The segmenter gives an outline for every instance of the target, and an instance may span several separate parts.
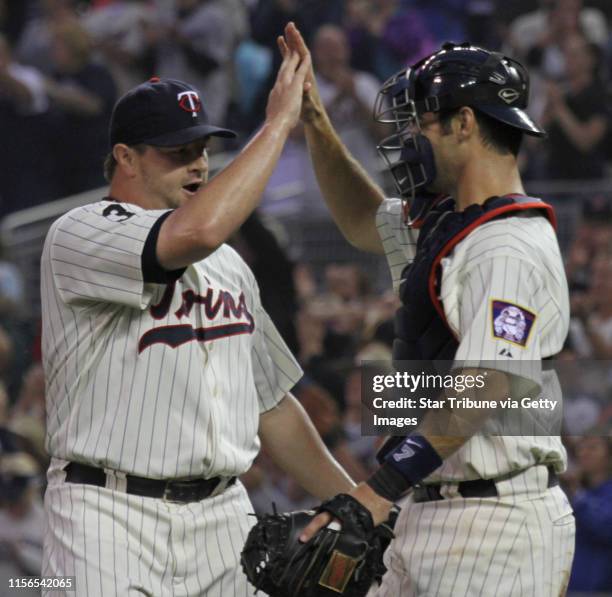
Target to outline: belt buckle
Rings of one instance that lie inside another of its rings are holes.
[[[164,490],[163,497],[164,501],[176,503],[187,503],[199,501],[208,497],[213,496],[221,483],[217,483],[212,492],[206,482],[203,487],[202,482],[213,480],[195,479],[197,480],[175,481],[168,481]]]
[[[454,499],[458,497],[462,497],[459,488],[459,483],[442,483],[441,482],[439,492],[443,499]]]
[[[199,501],[199,496],[196,488],[191,484],[187,482],[173,481],[167,481],[164,490],[162,498],[164,501],[172,503],[179,503],[183,504],[195,501]]]
[[[164,490],[162,496],[162,500],[166,502],[174,502],[177,501],[173,499],[172,492],[172,487],[170,481],[166,481],[165,483]]]

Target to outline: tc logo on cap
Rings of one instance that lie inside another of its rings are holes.
[[[197,117],[197,113],[201,111],[201,103],[200,99],[198,95],[195,91],[191,91],[178,92],[177,97],[180,108],[188,112],[191,112],[193,117],[195,118]]]

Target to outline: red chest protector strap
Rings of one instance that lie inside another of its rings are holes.
[[[446,243],[434,259],[429,275],[428,286],[429,294],[431,301],[439,315],[453,335],[455,336],[446,319],[443,306],[438,295],[437,283],[440,264],[442,259],[452,252],[455,246],[479,226],[500,216],[516,212],[533,209],[541,211],[547,218],[555,230],[557,225],[556,216],[552,206],[541,201],[528,201],[503,206],[486,212],[460,231]]]

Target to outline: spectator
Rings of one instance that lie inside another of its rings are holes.
[[[571,245],[567,253],[566,268],[571,292],[585,292],[589,287],[591,280],[592,263],[599,254],[608,252],[610,248],[610,240],[612,236],[612,201],[602,193],[583,200],[582,217],[576,224]]]
[[[332,121],[343,141],[358,161],[372,174],[378,170],[378,157],[375,150],[376,143],[385,136],[386,128],[371,117],[372,111],[381,83],[371,74],[354,70],[350,67],[351,51],[346,33],[340,27],[333,25],[323,25],[314,36],[313,45],[313,58],[316,68],[319,92]]]
[[[549,82],[547,89],[547,105],[544,111],[542,123],[549,133],[547,142],[548,158],[546,172],[548,177],[556,179],[594,179],[603,177],[606,157],[602,142],[610,125],[609,112],[606,104],[605,87],[599,76],[598,49],[581,35],[572,35],[563,42],[563,51],[567,89],[565,93],[558,83]]]
[[[299,26],[307,41],[311,39],[320,26],[327,23],[340,25],[344,14],[344,0],[260,0],[252,14],[252,36],[255,41],[274,50],[275,60],[272,71],[275,72],[276,63],[281,64],[276,47],[276,38],[283,33],[283,29],[288,21],[293,21]]]
[[[343,361],[348,361],[348,354],[342,359],[338,359],[336,355],[329,355],[330,349],[334,349],[328,335],[324,316],[309,304],[302,307],[298,313],[296,327],[300,350],[299,355],[299,360],[310,378],[328,391],[333,397],[340,410],[344,411],[345,406],[342,369],[344,365]]]
[[[425,24],[426,29],[437,47],[449,40],[469,40],[478,45],[490,46],[482,41],[483,37],[494,34],[493,27],[483,27],[482,19],[487,19],[483,13],[489,10],[495,13],[495,7],[490,6],[490,0],[438,0],[434,3],[429,0],[402,0],[402,5],[407,7],[416,6]],[[479,11],[480,20],[475,14]]]
[[[371,379],[374,374],[393,374],[391,363],[392,352],[390,347],[378,341],[372,341],[362,348],[357,354],[355,360],[356,365],[346,377],[345,392],[346,409],[344,419],[344,425],[347,441],[351,452],[371,474],[377,467],[375,456],[381,438],[376,436],[362,434],[362,423],[372,416],[367,410],[363,400],[362,379]]]
[[[0,381],[0,455],[6,451],[23,451],[35,460],[41,471],[46,470],[48,463],[48,457],[44,447],[45,434],[44,407],[43,402],[43,411],[36,416],[23,414],[16,405],[10,409],[9,395],[5,384]],[[44,379],[41,379],[43,390],[44,396]]]
[[[579,488],[572,497],[572,503],[576,520],[576,546],[573,567],[569,587],[569,591],[598,592],[608,594],[612,589],[612,569],[609,564],[612,560],[612,441],[610,429],[593,429],[591,434],[580,439],[576,448]]]
[[[599,255],[593,266],[592,284],[589,293],[589,313],[584,316],[587,335],[592,345],[594,358],[607,360],[612,359],[612,252]]]
[[[321,25],[328,23],[341,25],[344,12],[344,0],[259,0],[251,13],[251,33],[253,41],[271,51],[272,61],[269,71],[268,81],[262,88],[257,99],[252,103],[252,112],[247,118],[247,128],[255,128],[261,119],[268,93],[274,80],[274,76],[281,62],[281,57],[277,47],[277,37],[282,34],[284,28],[288,21],[294,21],[303,33],[307,41],[311,40],[314,34]]]
[[[18,394],[22,381],[22,375],[30,364],[32,355],[32,323],[21,317],[13,310],[0,311],[0,379],[6,383],[9,389],[9,395],[13,398]]]
[[[53,28],[53,56],[54,76],[47,81],[47,90],[54,112],[55,139],[61,139],[61,149],[54,152],[57,196],[62,197],[105,185],[101,165],[108,150],[107,126],[116,96],[116,89],[111,75],[105,66],[93,62],[91,40],[86,31],[78,23],[66,23]]]
[[[410,7],[402,7],[399,0],[348,0],[346,25],[353,53],[353,64],[355,68],[373,73],[379,80],[385,80],[405,65],[413,63],[434,51],[436,44],[418,10]]]
[[[22,417],[29,417],[38,423],[44,430],[45,422],[45,383],[44,372],[41,364],[37,362],[30,365],[25,372],[20,390],[19,395],[11,414],[11,418]]]
[[[563,47],[566,40],[576,35],[580,35],[603,51],[606,45],[608,36],[607,21],[600,11],[583,7],[583,0],[540,0],[540,8],[515,20],[510,27],[509,40],[503,50],[510,55],[514,55],[529,68],[531,75],[531,92],[530,113],[538,122],[545,123],[549,92],[548,85],[550,81],[560,82],[565,75],[566,67]],[[533,142],[528,142],[525,147],[527,159],[521,166],[528,178],[541,178],[546,176],[546,165],[542,160],[542,156]]]
[[[582,0],[539,0],[540,7],[534,11],[519,17],[510,25],[507,46],[504,51],[515,56],[532,68],[538,68],[545,77],[556,79],[562,77],[565,67],[561,48],[566,38],[580,32],[588,41],[604,49],[608,39],[608,29],[605,17],[599,10],[592,8],[584,8]]]
[[[0,380],[0,428],[5,429],[8,422],[9,418],[9,399],[7,390],[5,384]],[[0,454],[4,449],[0,439]]]
[[[90,11],[83,19],[83,25],[91,36],[95,48],[99,53],[104,63],[111,73],[117,87],[117,94],[121,95],[155,74],[156,58],[156,45],[158,41],[158,33],[159,21],[157,12],[153,5],[146,0],[118,0]],[[177,74],[174,78],[181,78]]]
[[[324,342],[325,361],[334,360],[352,365],[352,360],[364,327],[365,317],[371,303],[369,281],[365,275],[355,264],[337,264],[331,263],[325,269],[325,279],[326,291],[310,304],[309,308],[314,315],[319,317],[325,322],[326,332]]]
[[[36,463],[28,454],[21,452],[1,452],[0,457],[0,550],[12,562],[15,576],[40,576],[42,564],[42,547],[44,518],[40,488],[41,480],[41,472]]]
[[[0,381],[7,379],[10,367],[12,365],[14,358],[14,353],[13,342],[10,336],[4,328],[0,326]]]
[[[27,21],[17,43],[15,53],[19,62],[35,67],[46,75],[52,74],[54,68],[52,56],[53,34],[55,27],[68,23],[75,23],[77,19],[73,5],[73,0],[39,0],[38,5],[38,13]]]
[[[331,300],[338,300],[344,303],[349,303],[355,301],[360,302],[366,300],[370,297],[371,290],[369,281],[366,275],[357,264],[351,263],[335,263],[331,262],[327,266],[324,273],[325,289],[325,295]]]
[[[28,207],[49,199],[51,194],[51,173],[48,156],[51,152],[50,139],[46,133],[48,129],[47,111],[48,105],[43,76],[37,69],[19,64],[13,60],[11,49],[5,37],[0,34],[0,127],[4,140],[0,145],[0,218],[16,210]],[[36,175],[32,172],[25,174],[24,167],[36,163]]]
[[[294,267],[294,282],[298,299],[303,304],[308,302],[316,296],[317,290],[317,285],[312,267],[308,264],[298,261]]]
[[[314,296],[302,305],[297,318],[297,329],[300,348],[299,358],[309,377],[327,390],[334,397],[342,413],[345,409],[344,387],[346,372],[352,369],[355,352],[360,344],[366,315],[373,302],[370,292],[369,281],[357,265],[351,264],[329,264],[325,270],[325,291]]]
[[[368,471],[351,450],[347,437],[343,417],[337,404],[329,393],[322,387],[314,383],[302,383],[295,387],[295,394],[311,419],[317,431],[334,457],[355,481],[364,480],[368,475]]]
[[[0,380],[4,374],[4,380],[8,384],[11,397],[17,396],[25,369],[30,365],[33,355],[34,328],[36,325],[35,321],[27,319],[23,314],[23,300],[17,305],[14,299],[19,296],[23,281],[17,271],[7,262],[3,262],[0,258]],[[6,264],[6,270],[2,266]],[[6,278],[2,275],[6,272]]]
[[[5,250],[0,240],[0,314],[9,314],[18,313],[23,305],[25,299],[24,280],[21,272],[14,264],[5,259]]]
[[[382,344],[391,348],[393,344],[393,340],[395,336],[393,326],[395,315],[401,303],[396,293],[391,290],[387,290],[373,300],[366,311],[362,339],[367,343],[373,343]]]
[[[0,30],[7,38],[11,46],[15,45],[21,35],[31,9],[36,0],[24,0],[17,2],[6,0],[0,0]]]
[[[612,204],[608,198],[602,195],[598,195],[585,202],[583,209],[583,220],[579,223],[567,260],[568,279],[570,283],[571,317],[569,338],[575,351],[581,358],[609,359],[612,352],[612,287],[610,280],[612,269]]]
[[[573,446],[575,437],[585,435],[598,423],[606,397],[606,391],[610,381],[605,378],[604,368],[595,361],[569,360],[567,349],[562,356],[564,361],[562,366],[555,367],[561,385],[563,397],[563,426],[566,446]]]
[[[160,76],[179,79],[187,81],[199,89],[206,101],[208,115],[212,122],[224,122],[231,97],[232,85],[232,62],[235,49],[238,44],[238,34],[242,27],[237,27],[223,0],[177,0],[175,21],[167,30],[167,34],[160,44],[158,55],[158,69]]]
[[[324,349],[323,345],[325,334],[325,323],[322,317],[317,314],[306,304],[299,312],[297,318],[297,327],[298,343],[300,350],[298,355],[300,363],[307,364],[312,359],[317,359],[322,357]]]
[[[0,379],[0,471],[2,468],[2,459],[4,455],[20,452],[24,452],[28,453],[28,442],[21,436],[9,428],[10,420],[9,414],[10,408],[9,394],[5,385]],[[2,500],[4,492],[0,491],[0,508],[2,507]],[[2,489],[2,484],[3,480],[0,473],[0,490]]]

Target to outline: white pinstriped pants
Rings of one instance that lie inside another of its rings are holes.
[[[546,488],[547,475],[545,467],[534,467],[518,478],[497,484],[500,498],[455,498],[414,504],[409,496],[404,502],[395,530],[396,535],[385,555],[385,563],[388,569],[381,586],[371,589],[367,597],[558,597],[564,595],[569,578],[574,551],[575,521],[567,498],[559,487]]]
[[[56,474],[51,477],[45,497],[47,520],[44,545],[43,575],[76,576],[76,592],[43,592],[45,596],[89,597],[132,596],[167,597],[250,597],[254,593],[240,567],[239,556],[254,518],[247,515],[254,510],[242,484],[237,482],[220,495],[189,504],[168,503],[160,499],[142,497],[88,485],[65,483]]]

